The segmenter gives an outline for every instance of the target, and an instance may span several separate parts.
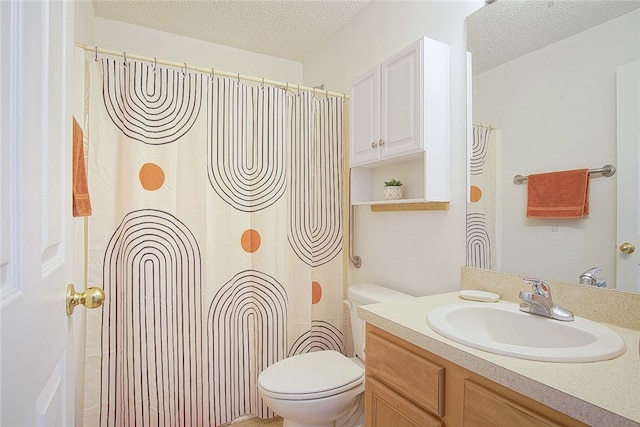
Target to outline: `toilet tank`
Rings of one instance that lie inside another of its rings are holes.
[[[365,359],[364,351],[365,339],[365,322],[357,317],[357,310],[358,306],[376,303],[396,301],[415,297],[395,290],[372,284],[357,284],[348,287],[348,298],[351,305],[350,309],[351,325],[353,339],[354,349],[356,356],[363,360]]]

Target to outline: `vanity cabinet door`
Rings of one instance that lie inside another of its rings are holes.
[[[562,425],[552,421],[523,406],[512,401],[506,397],[496,393],[469,380],[465,380],[464,389],[463,427],[484,427],[507,426],[530,427],[558,427]]]
[[[440,427],[444,426],[442,421],[434,417],[424,410],[393,391],[374,378],[367,378],[365,394],[365,425],[368,427]]]
[[[445,408],[444,403],[444,391],[445,369],[413,352],[406,348],[376,334],[368,333],[366,340],[366,371],[367,379],[374,377],[393,389],[398,391],[422,408],[440,417],[444,415]]]

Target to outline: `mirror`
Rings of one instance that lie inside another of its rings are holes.
[[[578,284],[580,274],[592,267],[602,267],[599,278],[607,280],[607,288],[640,291],[639,284],[616,279],[617,262],[621,258],[617,234],[617,202],[626,208],[624,194],[617,195],[619,172],[610,177],[592,173],[589,180],[589,215],[578,219],[539,219],[526,217],[527,184],[514,184],[514,176],[583,168],[596,169],[608,164],[616,165],[625,152],[617,153],[616,74],[619,66],[640,60],[640,1],[573,0],[496,0],[466,18],[467,48],[472,58],[472,120],[476,124],[469,163],[469,200],[467,212],[467,265],[509,273],[530,275]]]

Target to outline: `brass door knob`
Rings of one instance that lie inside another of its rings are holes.
[[[621,244],[619,248],[621,252],[625,253],[626,254],[630,254],[634,252],[635,251],[635,247],[632,243],[628,242],[624,242],[626,243]]]
[[[105,295],[102,289],[95,287],[88,288],[84,292],[80,293],[75,291],[73,284],[69,284],[67,287],[66,300],[66,309],[67,315],[71,315],[73,313],[75,306],[81,304],[90,309],[100,307],[105,299]]]

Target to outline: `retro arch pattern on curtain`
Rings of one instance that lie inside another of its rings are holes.
[[[202,101],[202,75],[164,68],[140,62],[132,61],[125,62],[123,66],[120,62],[107,58],[102,61],[103,69],[103,96],[105,108],[114,124],[128,137],[146,144],[159,145],[175,142],[187,133],[194,124],[199,115]]]
[[[246,270],[237,274],[216,293],[210,306],[207,319],[208,339],[209,382],[211,386],[209,392],[209,401],[213,404],[209,420],[210,425],[218,425],[246,414],[257,414],[262,418],[269,418],[275,416],[257,396],[257,377],[262,370],[284,357],[286,353],[287,321],[287,294],[283,286],[273,277],[255,270]]]
[[[341,199],[342,191],[342,101],[335,98],[317,100],[309,93],[286,97],[284,92],[272,87],[246,87],[230,79],[215,78],[211,80],[211,94],[208,100],[208,172],[211,185],[218,195],[230,205],[241,211],[252,212],[267,208],[279,200],[285,193],[288,183],[290,210],[289,241],[296,254],[308,265],[315,267],[330,261],[341,251],[342,243]]]
[[[259,399],[255,382],[259,370],[288,355],[323,349],[344,350],[342,331],[342,227],[339,208],[342,188],[342,100],[314,99],[306,94],[292,95],[280,89],[244,86],[235,81],[130,62],[125,66],[113,60],[91,61],[89,182],[95,214],[89,220],[89,282],[104,283],[112,305],[103,307],[104,321],[97,309],[87,314],[87,327],[105,334],[105,341],[87,336],[85,424],[117,425],[129,413],[122,425],[222,425],[248,415],[272,415]],[[145,104],[142,99],[160,91],[170,94],[182,93],[184,99],[164,102],[176,114]],[[128,252],[139,252],[137,269],[115,261]],[[186,288],[179,278],[186,271],[201,272]],[[112,347],[121,348],[125,344],[136,352],[129,362]],[[150,333],[155,324],[167,329],[167,336]],[[311,121],[295,131],[288,130],[299,120]],[[137,294],[127,280],[145,284]],[[171,354],[184,354],[181,365],[174,364]],[[92,385],[96,372],[101,380]],[[219,121],[215,112],[223,108]],[[125,399],[132,392],[137,399]]]
[[[334,350],[344,354],[345,352],[345,345],[342,331],[330,323],[322,320],[312,320],[310,330],[297,338],[289,350],[287,357],[314,351],[329,350]]]
[[[469,200],[467,204],[466,231],[466,240],[467,266],[485,269],[496,269],[496,158],[496,137],[491,126],[473,124],[472,130],[473,134],[470,164]]]
[[[214,191],[227,203],[242,212],[254,212],[267,208],[275,203],[285,194],[286,186],[286,93],[274,87],[252,87],[243,85],[234,80],[222,78],[212,78],[207,107],[208,119],[207,154],[209,179]]]
[[[104,255],[103,269],[104,289],[107,296],[102,313],[101,366],[100,392],[104,397],[101,401],[100,426],[131,425],[201,425],[208,406],[201,379],[206,373],[203,363],[202,290],[201,253],[194,236],[182,222],[169,213],[154,209],[142,209],[130,213],[125,216],[110,240]],[[130,402],[125,405],[114,405],[109,402]]]
[[[342,152],[342,127],[343,105],[342,100],[334,98],[317,100],[309,93],[302,93],[293,99],[290,106],[289,125],[291,144],[290,155],[289,230],[288,237],[291,247],[299,258],[309,266],[316,267],[324,264],[335,258],[342,250],[342,214],[341,210],[343,157]]]

